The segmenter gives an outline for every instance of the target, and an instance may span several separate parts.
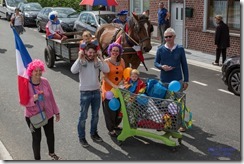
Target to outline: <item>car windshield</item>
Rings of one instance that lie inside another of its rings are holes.
[[[114,14],[108,14],[104,15],[97,15],[96,18],[99,23],[99,19],[100,19],[100,23],[98,24],[104,24],[113,22],[111,21],[116,18],[116,15]]]
[[[29,11],[40,11],[42,8],[40,4],[34,3],[32,4],[27,4],[24,6],[24,10]]]
[[[73,14],[77,12],[72,8],[56,8],[58,9],[53,9],[58,12],[58,17],[61,18],[66,18],[71,17],[75,15],[76,14]],[[78,17],[78,16],[79,15],[75,16]]]
[[[9,6],[13,7],[17,7],[20,2],[26,2],[26,0],[8,0],[8,2]]]

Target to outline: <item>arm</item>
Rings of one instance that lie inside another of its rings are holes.
[[[102,56],[102,53],[97,54],[99,55],[98,58],[100,59],[99,63],[99,67],[102,72],[107,73],[110,71],[109,67],[107,63],[108,62],[105,62]]]
[[[159,69],[162,70],[161,60],[160,55],[160,49],[158,49],[156,53],[155,61],[154,62],[154,66]]]
[[[12,14],[10,21],[10,25],[13,26],[14,26],[15,14]]]
[[[220,41],[220,34],[221,36],[220,32],[221,28],[220,30],[220,26],[217,26],[215,36],[215,45],[217,45],[217,47]]]
[[[52,23],[49,21],[47,24],[47,26],[49,30],[49,31],[51,34],[55,34],[56,33],[52,28]]]
[[[64,34],[64,32],[62,28],[61,24],[59,24],[59,30],[60,34]]]
[[[181,62],[183,74],[184,76],[184,78],[183,83],[184,81],[183,86],[183,90],[186,90],[188,86],[189,78],[188,66],[187,62],[184,48],[182,48]]]

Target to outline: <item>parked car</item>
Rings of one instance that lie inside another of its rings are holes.
[[[93,35],[95,34],[96,30],[100,25],[108,23],[111,23],[114,18],[116,18],[116,12],[108,11],[82,11],[79,16],[74,23],[74,31],[82,31],[86,30],[90,31]]]
[[[61,23],[61,25],[64,31],[67,32],[71,32],[73,31],[74,21],[78,18],[79,14],[73,8],[67,7],[44,7],[38,14],[36,20],[36,25],[39,32],[45,31],[46,30],[45,27],[48,21],[49,21],[48,17],[49,13],[53,11],[57,11],[58,13],[58,17]]]
[[[38,3],[34,2],[36,3],[25,3],[21,2],[23,3],[19,3],[18,7],[21,11],[23,15],[24,19],[24,26],[31,25],[36,25],[36,21],[37,15],[42,8],[42,6]]]
[[[18,5],[21,2],[25,2],[28,0],[0,0],[0,17],[4,18],[2,17],[5,17],[9,22],[10,20],[10,19],[12,15],[13,14],[15,9]]]
[[[222,79],[227,86],[228,86],[228,90],[234,93],[234,94],[239,96],[241,91],[241,83],[240,66],[240,56],[235,56],[227,59],[224,63],[222,67]]]

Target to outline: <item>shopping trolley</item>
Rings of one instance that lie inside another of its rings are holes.
[[[121,89],[117,89],[121,105],[121,111],[123,114],[123,126],[122,130],[120,134],[116,139],[121,143],[127,139],[128,137],[137,136],[147,137],[161,140],[164,144],[168,146],[175,147],[181,144],[182,134],[178,130],[182,123],[181,110],[183,103],[185,103],[185,93],[181,92],[167,92],[165,99],[162,99],[150,97],[143,94],[136,94],[132,93],[127,90],[119,88]],[[161,131],[165,134],[156,134],[157,131]],[[150,131],[144,129],[155,129]]]

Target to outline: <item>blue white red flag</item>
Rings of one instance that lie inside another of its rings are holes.
[[[29,78],[27,74],[27,67],[28,65],[32,60],[27,50],[20,37],[14,28],[12,28],[14,33],[16,49],[16,63],[17,67],[18,83],[18,87],[20,104],[23,105],[27,105],[27,104],[29,100],[29,90],[28,88]]]

